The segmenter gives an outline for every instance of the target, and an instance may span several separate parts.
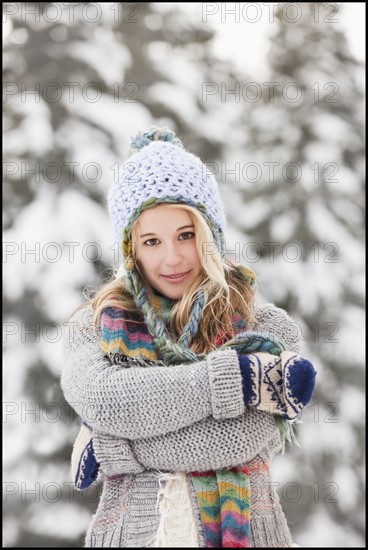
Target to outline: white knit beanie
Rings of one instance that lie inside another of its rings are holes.
[[[180,140],[176,137],[174,132],[166,128],[153,127],[147,132],[141,132],[131,140],[130,158],[123,165],[118,178],[108,193],[108,209],[112,222],[117,240],[121,245],[125,259],[130,253],[129,243],[131,226],[144,209],[149,208],[161,203],[183,203],[198,209],[204,216],[210,227],[219,250],[223,255],[224,249],[224,229],[226,225],[225,217],[216,179],[198,157],[184,149]]]

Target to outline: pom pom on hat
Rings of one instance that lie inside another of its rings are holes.
[[[135,136],[131,137],[131,144],[128,153],[128,157],[137,152],[144,147],[155,141],[160,141],[169,142],[177,145],[183,147],[181,140],[177,138],[174,132],[166,127],[160,128],[153,126],[151,129],[145,132],[140,132]]]

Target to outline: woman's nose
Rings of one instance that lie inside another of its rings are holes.
[[[181,263],[183,258],[182,259],[182,255],[176,246],[170,246],[166,249],[165,253],[165,257],[164,260],[167,265],[177,265]]]

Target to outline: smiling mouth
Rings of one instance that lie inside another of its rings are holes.
[[[173,282],[176,281],[180,281],[184,279],[191,271],[190,269],[190,271],[179,274],[173,275],[162,275],[164,278],[168,280]]]

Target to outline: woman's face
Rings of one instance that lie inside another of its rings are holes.
[[[172,208],[165,204],[161,204],[156,207],[144,211],[138,220],[137,235],[137,259],[140,267],[145,277],[152,287],[169,298],[176,300],[182,298],[185,291],[194,281],[202,271],[202,267],[196,246],[193,222],[187,212],[178,208]]]

